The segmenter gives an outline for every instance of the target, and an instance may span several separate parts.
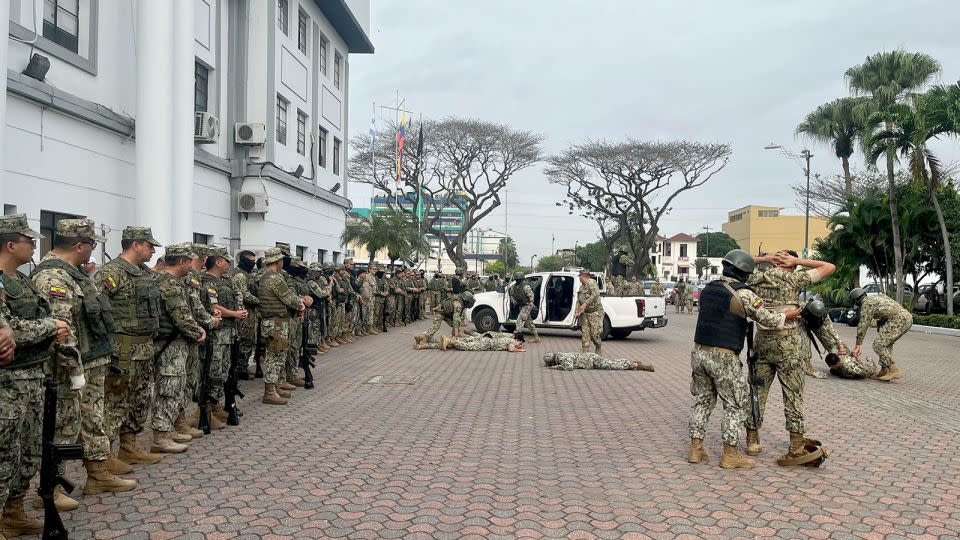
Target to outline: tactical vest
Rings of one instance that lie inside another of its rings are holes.
[[[167,309],[162,309],[158,320],[158,335],[162,338],[166,338],[172,335],[178,329]],[[158,291],[160,282],[166,280],[173,281],[175,286],[180,289],[185,305],[190,306],[190,297],[182,281],[174,276],[164,272],[157,278]]]
[[[6,294],[6,303],[14,317],[26,320],[36,320],[49,317],[49,304],[28,278],[24,275],[18,272],[16,276],[5,276],[2,281]],[[40,365],[49,358],[48,348],[52,341],[53,335],[41,342],[33,345],[26,345],[22,342],[18,342],[14,359],[6,368],[19,369]]]
[[[206,296],[209,301],[216,297],[218,304],[227,309],[233,311],[237,310],[239,306],[238,296],[230,279],[225,276],[218,277],[208,273],[201,274],[200,280],[203,287],[202,296]],[[235,326],[236,319],[226,317],[222,319],[220,328],[229,328]],[[215,293],[212,297],[210,294],[211,290]]]
[[[533,299],[525,292],[524,282],[517,282],[511,289],[510,296],[519,306],[523,306],[529,304]]]
[[[117,266],[129,275],[134,284],[132,290],[120,292],[112,297],[111,301],[118,333],[133,335],[151,335],[159,329],[160,304],[160,293],[156,286],[153,278],[148,271],[134,266],[121,258],[115,258],[104,266]]]
[[[457,304],[459,304],[459,300],[455,297],[451,297],[442,301],[440,305],[444,315],[447,316],[452,316],[457,308]]]
[[[701,291],[699,299],[700,307],[695,334],[695,343],[705,346],[718,347],[732,350],[739,354],[743,347],[748,328],[748,323],[747,319],[731,311],[731,302],[741,302],[740,297],[735,298],[719,279],[710,283]],[[734,282],[728,284],[736,291],[749,287],[742,283]]]
[[[291,316],[291,312],[275,293],[271,291],[266,291],[262,285],[262,281],[270,277],[283,279],[282,276],[278,276],[275,271],[261,273],[258,289],[261,294],[260,303],[261,315],[264,319],[278,317],[287,317]]]
[[[73,313],[75,318],[82,317],[86,324],[81,324],[76,328],[81,349],[81,360],[85,363],[112,354],[113,350],[111,335],[116,329],[112,315],[112,304],[107,296],[100,294],[88,276],[79,269],[56,257],[50,257],[38,264],[30,276],[34,276],[45,269],[60,269],[67,272],[81,288],[83,295],[81,299],[80,313]]]

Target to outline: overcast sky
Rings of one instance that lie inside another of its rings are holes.
[[[750,204],[780,206],[800,214],[789,186],[802,179],[801,167],[776,152],[762,149],[772,141],[799,152],[809,142],[794,136],[795,125],[820,104],[850,94],[842,73],[872,53],[900,47],[933,55],[943,64],[942,83],[960,80],[960,41],[956,36],[960,5],[956,0],[917,0],[907,3],[884,0],[654,0],[371,0],[371,36],[376,54],[350,56],[350,127],[353,134],[367,132],[373,105],[394,105],[397,91],[413,113],[434,119],[454,115],[506,123],[545,134],[547,155],[583,139],[678,139],[730,143],[734,149],[730,164],[705,186],[678,197],[674,212],[660,223],[663,234],[699,233],[706,225],[717,231],[730,210]],[[596,225],[554,206],[563,197],[563,189],[548,183],[539,164],[513,177],[509,184],[508,232],[516,240],[522,261],[550,254],[554,234],[557,249],[596,240]],[[836,174],[841,168],[830,147],[811,145],[813,173]],[[370,188],[352,183],[350,193],[356,207],[369,207]],[[500,206],[480,226],[504,229],[504,210]],[[956,140],[937,147],[947,162],[960,159]],[[862,156],[853,158],[855,168],[864,168]]]

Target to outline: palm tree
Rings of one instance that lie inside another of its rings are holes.
[[[805,135],[820,143],[832,145],[836,155],[841,161],[845,184],[845,191],[847,196],[852,195],[852,177],[849,164],[849,159],[854,152],[855,144],[863,129],[863,123],[856,112],[858,108],[866,106],[869,100],[865,98],[853,98],[848,97],[837,99],[828,103],[821,105],[814,111],[808,114],[804,120],[796,129],[796,134]]]
[[[882,111],[902,100],[906,95],[926,85],[941,68],[939,62],[931,56],[921,53],[910,53],[900,49],[892,51],[878,53],[867,57],[863,64],[847,69],[846,74],[851,90],[856,94],[871,96],[873,109],[877,111]],[[887,142],[886,159],[888,182],[888,192],[892,230],[896,280],[896,298],[898,302],[903,302],[904,284],[904,272],[903,249],[899,226],[899,214],[897,209],[894,164],[896,150],[892,140]],[[868,124],[867,128],[871,133],[875,127]],[[883,128],[889,131],[892,127],[886,123]],[[861,108],[860,118],[866,118]]]
[[[369,262],[373,262],[375,254],[386,247],[392,265],[396,260],[405,258],[409,254],[411,247],[411,217],[401,212],[382,211],[374,213],[369,217],[361,217],[346,225],[341,237],[341,244],[345,245],[352,244],[365,247],[369,253]]]

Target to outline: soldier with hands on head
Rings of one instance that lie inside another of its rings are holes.
[[[861,347],[871,323],[876,322],[879,335],[873,343],[873,347],[879,358],[880,371],[871,378],[887,382],[902,378],[902,373],[897,367],[893,359],[893,344],[903,336],[912,326],[912,316],[908,310],[901,306],[894,300],[883,294],[867,296],[863,289],[858,288],[851,291],[850,297],[855,307],[860,307],[860,321],[857,329],[856,344],[851,353],[855,358],[859,359],[861,355]]]

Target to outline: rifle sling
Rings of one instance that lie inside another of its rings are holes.
[[[159,350],[155,355],[155,360],[159,359],[162,355],[172,343],[174,341],[180,336],[180,331],[178,327],[165,341]]]

